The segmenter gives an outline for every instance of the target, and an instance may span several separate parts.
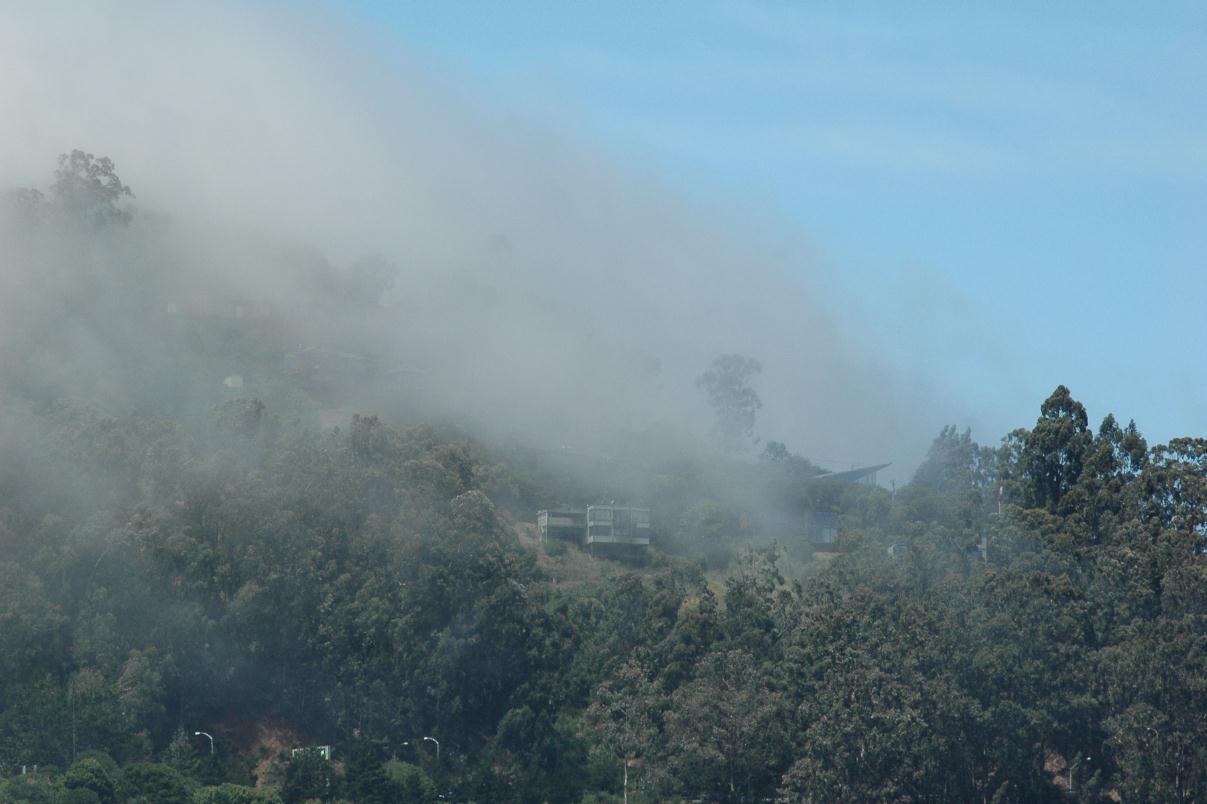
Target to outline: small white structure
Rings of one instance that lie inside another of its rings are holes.
[[[291,758],[295,758],[302,755],[309,754],[315,754],[327,761],[331,761],[331,746],[327,745],[295,748],[291,749]]]

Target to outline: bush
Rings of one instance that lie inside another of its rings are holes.
[[[93,757],[85,757],[76,762],[67,772],[64,777],[64,788],[82,802],[86,794],[75,793],[74,791],[88,791],[95,795],[95,800],[103,804],[116,804],[117,799],[113,782],[100,761]]]
[[[324,799],[330,796],[331,791],[337,787],[337,782],[330,762],[314,751],[306,751],[293,756],[285,767],[284,782],[282,786],[281,795],[284,801],[292,803],[299,803],[313,798]]]
[[[384,764],[383,769],[394,795],[394,800],[402,804],[435,804],[438,797],[436,786],[424,770],[414,765],[391,759]]]
[[[0,800],[6,804],[50,804],[55,800],[53,784],[49,779],[39,776],[26,775],[14,777],[4,782],[0,782]]]
[[[159,763],[135,763],[125,767],[122,771],[116,786],[119,799],[129,804],[189,804],[191,798],[189,788],[184,777],[170,766]]]
[[[260,789],[231,784],[201,788],[193,793],[191,804],[282,804],[282,800],[276,791],[270,788]]]

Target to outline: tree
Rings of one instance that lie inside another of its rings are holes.
[[[16,222],[28,226],[39,222],[44,212],[45,204],[45,197],[42,192],[34,188],[16,188],[8,192],[9,210]]]
[[[991,487],[995,478],[993,449],[978,446],[971,438],[971,430],[967,429],[961,433],[952,425],[944,428],[932,443],[925,461],[915,472],[911,482],[954,493],[966,493],[971,490]]]
[[[691,556],[703,558],[711,568],[725,567],[733,558],[736,545],[744,534],[739,518],[714,500],[702,500],[686,510],[680,518],[673,536],[674,541],[679,550]]]
[[[346,791],[352,800],[366,804],[386,804],[394,800],[392,786],[375,748],[367,746],[358,746],[351,753],[346,770]],[[286,796],[287,803],[290,799]]]
[[[770,441],[765,444],[764,450],[760,458],[763,462],[775,464],[781,464],[786,463],[793,457],[784,443],[775,441]]]
[[[399,274],[399,267],[381,255],[369,255],[361,258],[352,264],[343,275],[342,292],[351,301],[363,306],[374,306],[378,305],[384,293],[394,286]]]
[[[46,764],[71,758],[71,738],[67,694],[49,675],[35,682],[19,685],[9,683],[2,677],[4,686],[3,705],[0,709],[0,755],[23,764]]]
[[[1093,439],[1084,406],[1073,398],[1068,388],[1061,384],[1041,406],[1041,415],[1032,431],[1025,436],[1021,468],[1025,505],[1055,511],[1062,499],[1078,481]]]
[[[782,767],[786,745],[787,703],[765,676],[752,655],[742,651],[710,654],[702,663],[696,678],[674,692],[666,718],[666,742],[676,747],[669,762],[677,775],[680,792],[706,793],[723,801],[749,800],[756,793],[771,794],[777,780],[776,767]]]
[[[285,770],[285,776],[281,791],[281,797],[288,804],[293,804],[314,799],[327,800],[331,799],[335,784],[335,777],[330,762],[316,751],[305,750],[292,757]]]
[[[911,482],[898,496],[898,509],[904,522],[944,522],[964,528],[971,534],[982,531],[985,518],[997,507],[998,491],[995,450],[982,447],[972,440],[970,430],[959,432],[955,426],[946,426],[933,441],[925,460],[915,472]]]
[[[163,688],[157,653],[153,647],[145,651],[132,650],[119,675],[115,687],[123,721],[128,729],[137,729],[153,722],[163,711],[161,700]]]
[[[438,800],[438,792],[435,784],[424,770],[414,765],[395,760],[390,760],[383,764],[383,770],[389,783],[393,789],[394,799],[399,804],[435,804]]]
[[[192,804],[282,804],[282,798],[272,789],[261,789],[228,783],[220,785],[201,788],[193,794]]]
[[[184,728],[178,728],[161,756],[163,763],[185,776],[196,776],[200,763],[193,743]]]
[[[660,723],[665,700],[643,670],[634,663],[628,663],[598,689],[594,700],[586,712],[586,724],[598,742],[599,748],[612,763],[614,768],[619,769],[632,759],[642,759],[653,753],[660,744]]]
[[[116,786],[116,790],[120,800],[129,804],[189,804],[190,792],[184,777],[170,766],[157,763],[134,763],[123,768]]]
[[[727,454],[744,450],[757,441],[753,434],[756,413],[762,406],[759,396],[749,384],[750,379],[761,372],[761,364],[755,359],[735,354],[726,354],[716,358],[709,369],[697,377],[696,384],[705,396],[717,419],[716,429],[723,451]]]
[[[64,787],[69,790],[76,789],[88,790],[94,793],[101,804],[116,804],[117,800],[113,781],[102,765],[96,758],[87,757],[82,759],[70,768],[64,777]]]
[[[1177,438],[1153,448],[1150,472],[1154,501],[1166,526],[1193,537],[1194,547],[1201,550],[1207,533],[1207,438]]]
[[[6,781],[0,781],[0,800],[8,804],[68,804],[69,795],[60,795],[57,780],[46,774],[30,774],[11,777]],[[89,791],[92,801],[96,801],[96,796]]]
[[[77,149],[60,156],[51,193],[58,208],[67,218],[99,226],[109,223],[127,224],[132,218],[131,213],[118,205],[124,197],[133,197],[132,190],[117,177],[114,164],[108,157],[97,158],[92,154]]]
[[[0,678],[16,681],[41,668],[48,669],[64,618],[57,607],[47,598],[41,579],[16,563],[0,562]]]

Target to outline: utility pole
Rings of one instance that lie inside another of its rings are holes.
[[[69,680],[69,693],[71,713],[72,745],[72,762],[74,763],[77,759],[77,734],[76,705],[74,683]]]

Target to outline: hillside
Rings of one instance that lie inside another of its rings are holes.
[[[389,272],[373,261],[337,269],[314,255],[274,250],[289,293],[253,304],[178,267],[191,261],[158,220],[128,212],[118,191],[77,208],[62,197],[13,196],[25,297],[2,300],[7,338],[0,351],[0,800],[18,802],[436,801],[681,801],[918,801],[1201,800],[1207,793],[1207,440],[1189,437],[1154,446],[1110,415],[1094,430],[1083,407],[1063,385],[1040,404],[1038,419],[989,448],[952,427],[941,431],[912,482],[895,491],[832,479],[781,443],[753,453],[741,406],[719,446],[666,426],[616,432],[613,455],[542,449],[440,414],[396,343],[377,342]],[[537,509],[618,500],[650,509],[653,546],[625,560],[590,556],[573,544],[539,544],[531,529]],[[719,359],[704,369],[700,392],[744,396],[755,361]],[[822,556],[804,530],[808,515],[832,513],[838,536]]]

